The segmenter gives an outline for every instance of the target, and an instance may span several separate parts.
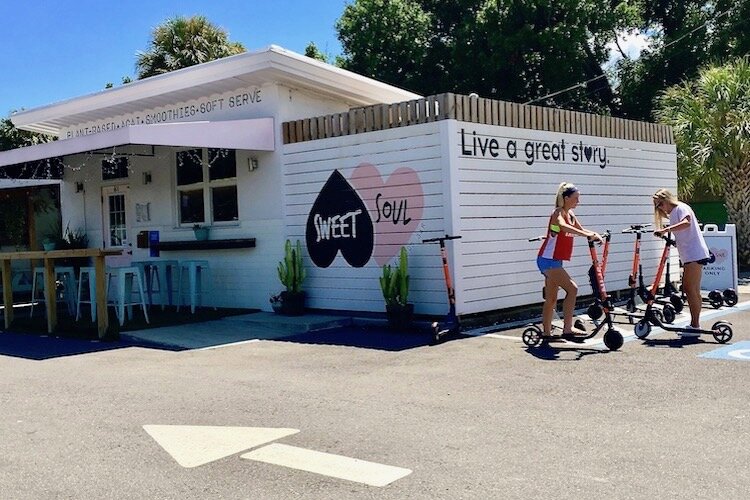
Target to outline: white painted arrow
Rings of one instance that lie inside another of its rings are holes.
[[[278,443],[274,443],[241,455],[241,458],[292,468],[379,487],[385,486],[410,474],[411,470],[348,457],[301,448]]]
[[[189,468],[199,466],[273,441],[299,432],[299,429],[281,428],[203,426],[171,425],[143,425],[144,430],[183,467]]]

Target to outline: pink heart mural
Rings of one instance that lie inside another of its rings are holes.
[[[384,183],[379,169],[372,164],[362,163],[353,171],[350,182],[364,202],[372,218],[374,229],[374,248],[373,255],[377,264],[381,266],[387,263],[399,253],[401,247],[407,244],[421,221],[424,205],[423,189],[417,171],[407,167],[398,167]]]

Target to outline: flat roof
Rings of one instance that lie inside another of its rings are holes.
[[[15,113],[10,118],[18,129],[57,135],[63,129],[80,124],[177,103],[251,86],[259,86],[269,83],[277,83],[300,89],[306,89],[323,96],[344,102],[353,107],[396,102],[419,98],[419,95],[296,53],[274,45],[257,51],[247,52],[170,72],[90,94]]]

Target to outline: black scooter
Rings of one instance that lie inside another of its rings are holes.
[[[615,351],[622,347],[624,340],[622,335],[613,325],[611,310],[612,310],[612,305],[604,284],[602,269],[600,265],[595,247],[595,242],[589,239],[588,244],[592,261],[592,269],[596,276],[596,281],[599,301],[604,315],[604,321],[596,325],[594,329],[585,335],[567,336],[546,336],[538,325],[532,324],[528,325],[522,334],[522,340],[527,347],[536,347],[548,342],[560,340],[578,342],[582,342],[596,335],[605,327],[607,328],[604,334],[603,339],[605,346],[612,351]]]
[[[723,344],[731,340],[733,333],[731,323],[722,320],[713,324],[710,330],[686,328],[684,327],[674,327],[664,324],[654,308],[655,298],[666,263],[669,258],[670,248],[675,245],[675,241],[669,236],[660,236],[666,243],[660,260],[656,276],[650,290],[647,292],[646,301],[647,305],[646,310],[645,317],[635,325],[634,332],[639,339],[645,339],[651,331],[651,326],[654,325],[666,331],[682,333],[690,333],[704,335],[712,335],[717,342]],[[664,306],[665,311],[672,306],[668,304]]]
[[[446,250],[445,241],[450,240],[460,239],[462,236],[450,236],[446,234],[444,237],[433,238],[424,240],[421,243],[439,243],[444,275],[448,297],[449,305],[449,312],[441,322],[433,322],[431,326],[433,334],[433,343],[437,344],[446,337],[458,334],[460,330],[460,321],[456,314],[455,301],[455,290],[452,283]]]

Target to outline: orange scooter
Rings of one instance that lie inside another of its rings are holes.
[[[604,316],[604,321],[597,324],[593,330],[585,335],[576,336],[575,338],[563,336],[544,336],[542,329],[537,325],[529,324],[522,334],[522,340],[527,347],[535,347],[544,343],[560,339],[581,342],[598,334],[602,329],[606,327],[603,339],[605,346],[612,351],[618,350],[624,343],[623,335],[614,327],[612,319],[612,305],[604,284],[602,268],[598,259],[594,241],[589,239],[588,244],[592,262],[592,271],[596,278],[596,282],[599,302]]]
[[[679,327],[672,327],[663,323],[660,316],[654,308],[655,299],[666,263],[669,258],[670,248],[675,245],[675,241],[669,236],[660,236],[665,242],[665,246],[661,256],[657,272],[652,285],[646,296],[646,309],[644,318],[635,324],[634,333],[640,339],[645,339],[651,331],[651,326],[654,325],[666,331],[681,333],[688,333],[704,335],[712,335],[717,342],[723,344],[731,340],[733,333],[731,323],[722,320],[713,324],[710,330]],[[663,309],[664,315],[673,307],[669,304],[665,304]],[[672,309],[671,314],[675,314]]]
[[[447,290],[449,305],[449,311],[442,322],[433,322],[431,326],[433,333],[433,343],[437,344],[446,337],[458,334],[460,330],[460,322],[456,314],[455,301],[455,290],[452,283],[446,250],[445,241],[449,240],[460,239],[462,236],[450,236],[446,234],[444,237],[433,238],[424,240],[421,243],[439,243],[445,281]]]

